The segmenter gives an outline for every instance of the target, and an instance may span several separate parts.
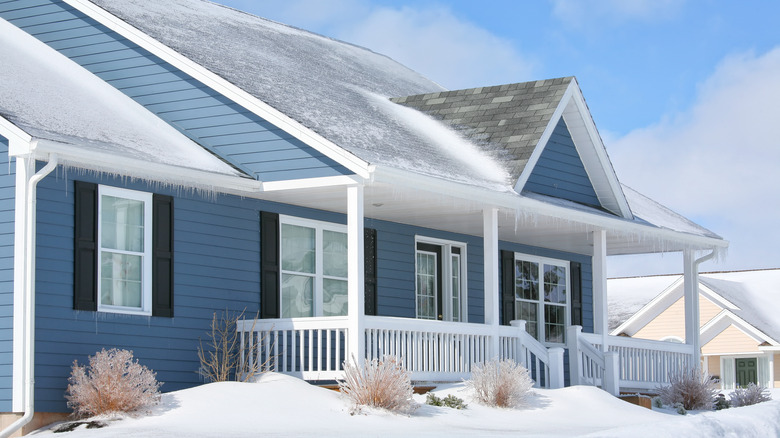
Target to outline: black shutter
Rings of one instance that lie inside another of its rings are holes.
[[[577,262],[570,262],[571,290],[571,325],[578,325],[582,326],[582,293],[581,264]]]
[[[152,279],[153,283],[152,292],[152,316],[173,317],[173,291],[174,287],[173,280],[173,198],[169,196],[153,194],[153,214]]]
[[[275,213],[265,212],[261,212],[261,295],[260,299],[261,313],[261,318],[280,318],[280,273],[279,250],[279,215]]]
[[[74,201],[75,205],[74,218],[74,309],[97,311],[97,184],[74,181]]]
[[[364,231],[364,309],[365,315],[377,315],[377,248],[377,232],[375,229],[365,228]]]
[[[514,268],[514,252],[503,250],[501,252],[501,303],[502,307],[501,316],[501,325],[509,325],[511,320],[515,319],[515,310],[514,306],[515,298],[514,285],[515,287]]]

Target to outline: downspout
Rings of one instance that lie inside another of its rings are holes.
[[[34,414],[34,378],[35,304],[36,236],[36,207],[37,203],[36,188],[38,183],[56,168],[58,161],[57,154],[50,154],[48,163],[28,180],[25,201],[27,210],[25,232],[25,258],[24,267],[25,275],[24,316],[25,322],[23,331],[24,369],[24,415],[0,433],[0,438],[6,438],[30,422]],[[29,165],[34,166],[35,161],[31,156]]]
[[[695,342],[693,343],[694,351],[694,363],[697,370],[701,369],[701,351],[700,338],[699,336],[701,331],[700,326],[700,309],[698,305],[694,323],[696,332],[695,337]],[[692,281],[696,298],[698,302],[699,274],[699,265],[713,258],[716,254],[717,249],[713,249],[710,253],[694,260],[692,272]]]

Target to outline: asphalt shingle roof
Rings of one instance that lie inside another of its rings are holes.
[[[508,170],[514,181],[518,179],[562,98],[573,77],[564,77],[552,79],[451,91],[447,91],[394,98],[390,101],[416,109],[446,123],[474,142],[487,148],[489,152],[502,150],[508,153]]]

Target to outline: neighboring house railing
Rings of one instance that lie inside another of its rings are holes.
[[[497,355],[500,359],[511,358],[527,367],[537,386],[552,388],[563,387],[563,348],[547,349],[524,330],[524,321],[513,321],[513,326],[493,327],[489,325],[375,316],[364,316],[363,323],[365,334],[365,355],[368,360],[379,359],[386,355],[398,356],[406,368],[411,371],[413,381],[457,381],[468,378],[475,364],[482,363]],[[241,344],[240,356],[241,366],[248,365],[251,369],[256,363],[261,371],[273,371],[296,376],[308,380],[335,380],[343,376],[343,362],[352,355],[347,348],[347,317],[322,317],[239,321],[237,325]],[[493,348],[499,349],[496,353],[492,353]]]

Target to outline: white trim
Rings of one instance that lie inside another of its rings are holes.
[[[97,218],[97,276],[97,308],[99,312],[127,314],[148,316],[152,314],[152,284],[153,228],[153,194],[151,193],[104,185],[98,185]],[[103,224],[102,209],[103,196],[109,196],[143,202],[144,208],[144,228],[143,245],[144,249],[141,253],[117,250],[111,250],[112,253],[124,253],[132,255],[141,255],[142,259],[141,277],[142,281],[142,302],[140,308],[103,304],[101,299],[102,277],[102,264],[101,259],[103,251],[102,240],[102,228]]]
[[[263,182],[261,186],[260,190],[265,192],[314,188],[320,188],[347,185],[353,185],[359,182],[356,177],[350,176],[333,176],[329,177],[322,177],[303,179]]]
[[[760,330],[756,328],[748,322],[727,309],[723,310],[701,327],[701,345],[703,346],[710,342],[722,332],[732,325],[760,344],[762,342],[767,342],[775,346],[780,346],[778,342]]]
[[[158,41],[105,10],[86,0],[64,0],[68,4],[157,56],[245,108],[310,146],[363,178],[369,178],[368,163],[362,160],[252,95]]]
[[[29,153],[30,145],[32,141],[32,136],[12,123],[4,117],[0,116],[0,135],[6,138],[9,143],[9,155],[19,155]]]
[[[36,162],[28,157],[16,157],[14,245],[14,280],[13,284],[14,294],[13,319],[13,358],[12,367],[13,371],[12,388],[12,409],[15,413],[24,411],[25,355],[25,344],[24,339],[26,314],[25,310],[26,274],[26,244],[28,207],[26,202],[29,176],[32,166],[29,161]]]
[[[538,300],[526,299],[519,299],[515,296],[513,303],[513,310],[515,314],[515,319],[520,320],[520,315],[516,315],[516,307],[514,303],[519,300],[523,302],[533,303],[537,304],[537,333],[539,342],[548,347],[560,347],[566,345],[566,333],[571,324],[571,261],[540,256],[528,254],[520,252],[514,252],[514,262],[520,261],[529,262],[538,264],[539,271],[538,282]],[[563,267],[565,270],[566,300],[565,304],[546,302],[544,299],[544,283],[543,266],[548,265]],[[564,343],[548,342],[545,335],[545,319],[544,314],[546,305],[556,306],[565,308],[563,331]]]
[[[280,281],[281,283],[283,274],[305,276],[313,279],[312,302],[312,313],[311,317],[323,317],[323,279],[333,279],[341,281],[349,281],[349,276],[345,277],[325,276],[323,269],[323,231],[329,231],[341,233],[348,236],[348,227],[343,225],[330,222],[292,216],[283,215],[279,215],[279,267]],[[283,246],[282,242],[283,236],[282,231],[283,225],[289,225],[302,227],[313,229],[315,233],[314,250],[315,248],[315,273],[310,273],[284,270],[282,264],[282,252]],[[280,287],[279,305],[280,307],[280,316],[284,312],[282,295],[284,290]]]
[[[415,318],[419,318],[417,311],[416,299],[418,295],[416,278],[417,272],[417,259],[416,255],[418,252],[429,254],[430,252],[417,249],[417,244],[420,243],[438,246],[442,248],[441,260],[436,260],[442,264],[442,269],[441,278],[437,278],[437,281],[441,282],[442,292],[442,320],[452,322],[468,322],[468,285],[467,272],[468,268],[467,259],[467,243],[453,240],[428,237],[423,235],[415,235],[414,252],[415,250]],[[452,274],[450,265],[451,257],[455,254],[451,251],[453,247],[460,249],[460,294],[460,321],[452,321],[452,290],[449,282],[452,278]],[[439,297],[435,297],[437,301]]]

